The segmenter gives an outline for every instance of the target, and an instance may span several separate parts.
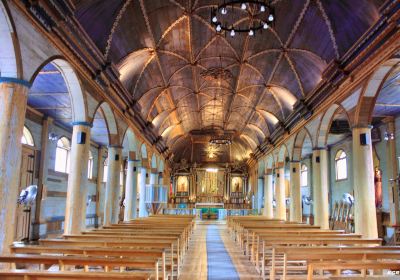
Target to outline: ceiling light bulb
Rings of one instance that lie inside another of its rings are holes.
[[[247,7],[245,3],[242,3],[241,5],[241,9],[244,10],[246,10]]]
[[[212,22],[216,23],[218,20],[216,16],[215,15],[212,19]]]
[[[260,10],[260,12],[265,12],[265,10],[266,10],[264,5],[261,5]]]
[[[221,13],[224,15],[228,14],[227,13],[227,9],[224,7],[223,9],[222,7]]]
[[[233,37],[235,36],[235,30],[232,29],[230,33],[230,36]]]
[[[220,30],[222,29],[220,24],[218,24],[216,28],[216,31],[218,32],[222,31]]]
[[[254,31],[251,29],[250,28],[249,35],[249,36],[253,36],[254,35]]]
[[[266,23],[263,24],[263,29],[268,29],[269,27],[270,26]]]
[[[272,14],[270,14],[268,18],[268,19],[271,23],[274,19],[274,15]]]

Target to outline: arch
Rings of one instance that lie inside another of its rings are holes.
[[[40,71],[45,67],[51,64],[54,67],[59,71],[64,81],[67,88],[68,94],[70,99],[70,103],[72,114],[72,122],[88,122],[87,104],[86,97],[80,80],[74,69],[68,61],[59,56],[55,56],[48,59],[41,64],[35,72],[30,81],[32,85],[38,75],[40,75]]]
[[[292,153],[292,157],[291,157],[293,161],[300,161],[302,157],[302,152],[304,144],[305,141],[307,137],[311,143],[311,149],[312,147],[312,139],[310,134],[308,130],[305,127],[302,129],[296,134],[294,144]]]
[[[23,130],[23,134],[21,139],[21,143],[26,145],[34,147],[35,145],[34,141],[33,136],[28,127],[24,126]]]
[[[384,83],[393,70],[398,66],[400,62],[400,58],[393,58],[388,60],[378,67],[378,68],[370,77],[366,83],[357,106],[355,118],[354,125],[362,126],[366,126],[370,124],[372,120],[372,116],[377,98],[381,90]]]
[[[138,145],[136,136],[132,129],[128,127],[125,132],[123,136],[122,147],[123,145],[123,150],[125,155],[128,155],[129,152],[135,152],[135,156],[137,160],[138,154]]]
[[[120,145],[118,129],[118,127],[114,113],[111,108],[109,104],[105,102],[104,102],[99,103],[99,104],[94,112],[92,119],[92,124],[93,126],[92,131],[95,131],[97,125],[96,124],[96,119],[95,117],[97,113],[100,113],[106,125],[106,132],[108,140],[108,144],[111,145]],[[96,137],[93,132],[92,136],[95,141],[96,141]],[[103,132],[100,132],[100,136]],[[101,141],[100,138],[99,141]]]
[[[277,163],[285,162],[286,156],[289,156],[289,154],[286,144],[282,144],[279,149],[279,151],[277,155]]]
[[[274,158],[272,154],[268,154],[265,160],[265,164],[266,172],[267,174],[267,169],[272,169],[274,167],[275,163]]]
[[[17,42],[15,34],[14,25],[7,6],[5,1],[0,1],[0,36],[1,40],[0,55],[0,77],[19,78],[22,74],[19,66],[20,64],[16,54],[20,52],[17,50],[18,46],[14,43]]]
[[[140,154],[142,159],[146,159],[148,158],[147,147],[145,144],[146,143],[142,143],[140,150]]]

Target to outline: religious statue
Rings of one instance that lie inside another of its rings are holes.
[[[381,209],[382,207],[382,170],[377,167],[375,167],[374,177],[375,187],[375,202],[376,208]]]

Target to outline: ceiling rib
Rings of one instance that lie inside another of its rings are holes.
[[[156,44],[155,39],[149,20],[144,2],[144,0],[138,0],[140,1],[140,5],[146,24],[146,26],[150,35],[153,46],[154,52],[154,54],[156,58],[159,69],[163,82],[165,88],[167,93],[166,96],[170,106],[173,108],[177,108],[176,107],[169,91],[167,87],[165,76],[162,69],[159,57],[158,51],[156,48]],[[178,116],[175,110],[173,116],[176,124],[177,122],[181,123],[181,122]]]

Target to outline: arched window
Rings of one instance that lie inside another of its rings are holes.
[[[69,173],[70,157],[70,141],[65,137],[61,137],[57,142],[56,154],[55,161],[55,171],[66,173]]]
[[[33,136],[32,135],[28,128],[25,125],[23,129],[23,134],[21,139],[21,143],[26,145],[33,146],[34,146]]]
[[[339,150],[336,154],[335,158],[336,176],[336,180],[342,180],[347,179],[347,157],[346,153],[342,150]]]
[[[301,167],[301,174],[300,172],[301,179],[300,177],[301,181],[301,185],[302,187],[307,186],[308,186],[308,169],[306,165],[304,164],[302,164]]]
[[[105,159],[103,163],[103,182],[105,183],[107,182],[108,170],[108,159]]]
[[[89,150],[88,168],[88,179],[92,179],[93,175],[93,156],[91,151]]]

